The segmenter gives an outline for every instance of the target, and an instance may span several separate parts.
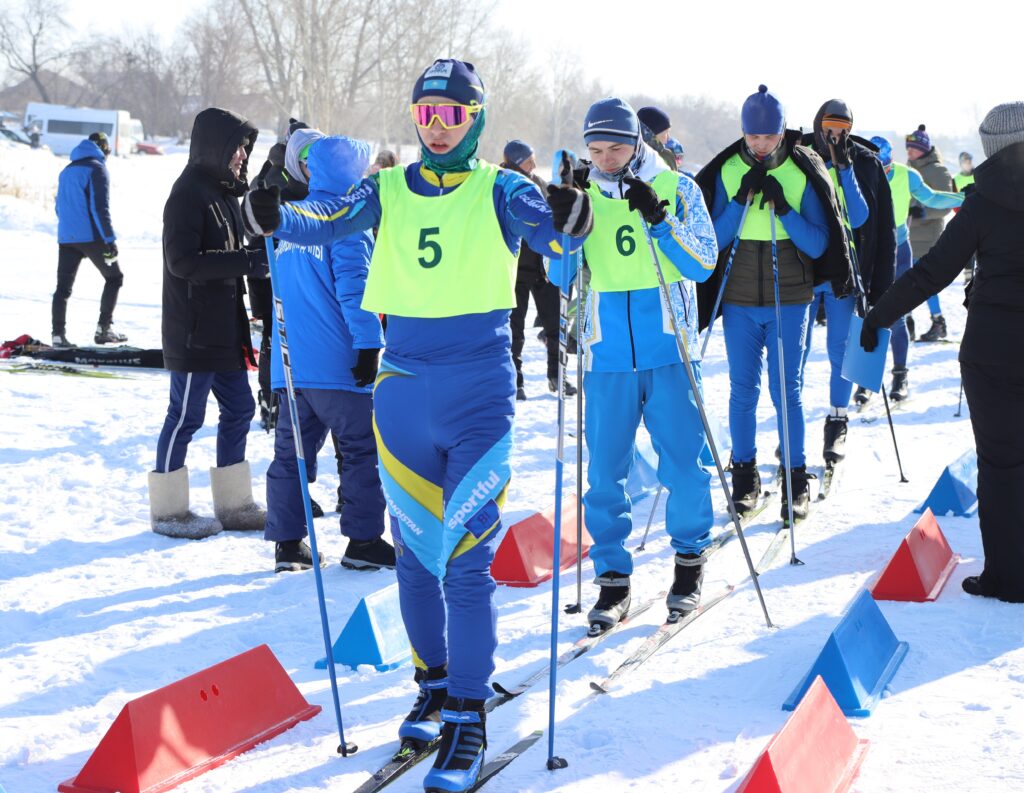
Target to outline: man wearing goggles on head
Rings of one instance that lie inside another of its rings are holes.
[[[866,140],[852,135],[853,113],[842,100],[833,99],[824,103],[815,115],[813,132],[804,136],[803,145],[813,147],[825,164],[837,193],[847,239],[854,249],[867,302],[871,305],[891,285],[894,275],[896,250],[891,195],[883,168],[874,154],[875,147]],[[848,420],[847,413],[853,385],[841,376],[851,318],[857,303],[856,294],[837,299],[829,282],[815,286],[811,309],[812,321],[819,300],[823,302],[827,321],[827,351],[831,368],[830,385],[830,411],[825,420],[823,454],[826,465],[833,466],[844,459]],[[809,320],[803,358],[804,366],[810,350],[814,322]],[[866,400],[867,391],[859,392]]]
[[[560,256],[559,233],[583,238],[592,226],[589,196],[573,187],[550,187],[548,202],[527,178],[477,159],[477,148],[486,117],[484,86],[472,65],[458,60],[438,60],[421,75],[413,89],[411,111],[421,146],[421,160],[407,166],[382,170],[339,199],[280,205],[273,189],[251,191],[244,210],[251,231],[305,244],[325,244],[338,237],[380,226],[361,307],[388,315],[385,352],[374,391],[375,422],[381,478],[390,512],[403,619],[415,654],[420,697],[398,732],[404,743],[423,744],[441,736],[436,762],[424,781],[427,790],[462,791],[474,785],[482,765],[485,736],[484,708],[497,640],[493,579],[489,572],[511,474],[512,423],[515,404],[515,372],[511,358],[510,310],[514,307],[517,255],[521,241],[545,256]]]

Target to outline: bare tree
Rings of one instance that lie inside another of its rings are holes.
[[[19,8],[5,11],[0,15],[0,53],[12,71],[30,79],[35,86],[43,102],[50,102],[50,96],[41,77],[44,69],[58,74],[70,54],[65,35],[68,26],[64,18],[64,5],[60,0],[24,0]]]

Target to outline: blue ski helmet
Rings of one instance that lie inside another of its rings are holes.
[[[768,88],[764,84],[758,86],[758,92],[749,96],[744,102],[741,112],[741,124],[743,133],[755,135],[759,134],[766,135],[782,134],[785,129],[785,111],[783,105],[776,96],[768,92]]]
[[[583,136],[586,143],[598,140],[629,144],[635,146],[640,138],[640,124],[635,111],[626,101],[615,98],[607,98],[598,101],[591,106],[585,117],[583,127]]]
[[[883,166],[888,166],[892,161],[892,147],[888,140],[880,136],[873,136],[869,141],[878,148],[878,158]]]

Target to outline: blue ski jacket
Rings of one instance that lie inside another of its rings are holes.
[[[911,196],[924,206],[934,209],[950,209],[960,207],[964,200],[964,194],[935,191],[925,183],[920,174],[912,168],[908,168],[909,185]],[[904,223],[896,228],[897,238],[897,246],[909,240],[909,223]],[[891,182],[893,178],[894,170],[890,167],[887,171],[887,179]]]
[[[58,217],[58,244],[69,244],[101,241],[109,244],[116,240],[109,209],[109,176],[105,163],[105,155],[95,142],[85,139],[72,150],[70,164],[63,169],[59,177],[55,210]]]
[[[277,277],[273,285],[275,293],[283,302],[294,386],[302,388],[343,390],[370,393],[373,386],[357,387],[351,369],[355,365],[359,349],[381,349],[384,345],[382,325],[378,315],[360,308],[373,247],[373,237],[369,231],[359,231],[316,246],[283,241],[277,249]],[[340,136],[318,139],[309,150],[307,164],[311,172],[309,199],[315,201],[329,201],[345,193],[360,181],[370,159],[370,149],[367,143]],[[271,379],[273,389],[285,388],[285,381],[278,328],[275,321],[272,340]]]

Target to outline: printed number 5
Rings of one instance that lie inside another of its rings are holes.
[[[442,250],[440,244],[436,241],[427,239],[429,236],[436,235],[440,232],[439,227],[421,228],[418,249],[422,251],[426,250],[430,250],[430,258],[424,257],[419,257],[418,261],[421,266],[425,268],[432,268],[440,263],[442,256]]]

